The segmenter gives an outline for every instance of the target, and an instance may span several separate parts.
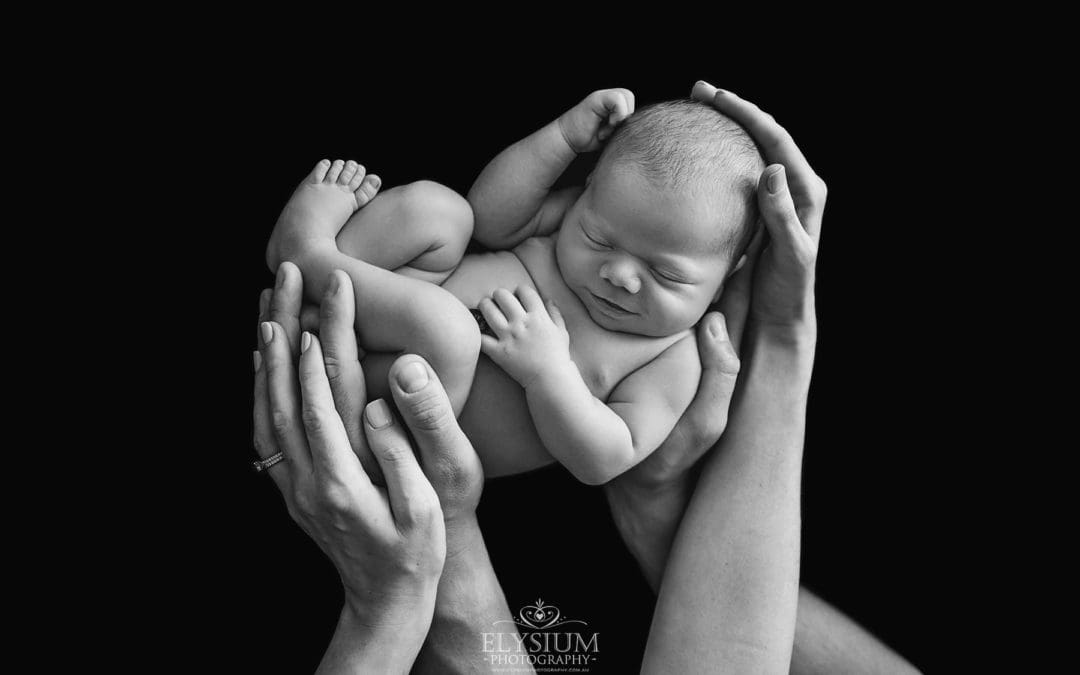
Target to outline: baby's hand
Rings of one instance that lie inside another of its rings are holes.
[[[558,120],[560,128],[567,142],[576,153],[591,152],[597,150],[619,124],[634,112],[635,101],[633,93],[626,89],[619,88],[594,91],[580,103],[562,115]]]
[[[555,305],[550,305],[550,313],[534,288],[519,287],[516,296],[507,289],[497,289],[491,298],[484,298],[479,304],[479,308],[488,324],[497,336],[481,335],[481,350],[526,389],[542,372],[556,370],[553,366],[564,360],[569,361],[569,337],[561,314]]]

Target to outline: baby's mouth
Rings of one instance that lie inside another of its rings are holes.
[[[590,294],[601,307],[608,310],[610,313],[618,315],[632,315],[636,313],[629,310],[590,291]]]

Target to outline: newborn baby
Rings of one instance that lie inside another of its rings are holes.
[[[595,92],[552,123],[500,153],[480,175],[466,199],[439,184],[423,181],[378,193],[380,181],[353,162],[320,162],[291,198],[278,221],[267,252],[270,266],[290,259],[300,267],[312,298],[320,299],[332,270],[343,269],[353,282],[365,374],[373,396],[386,395],[385,374],[395,355],[405,352],[424,355],[442,381],[461,424],[479,454],[488,477],[517,473],[558,460],[583,482],[601,485],[639,462],[663,442],[695,394],[701,370],[693,327],[722,292],[724,280],[741,265],[757,219],[755,187],[765,164],[751,139],[739,125],[704,103],[680,99],[633,110],[633,94],[622,88]],[[585,185],[553,192],[549,189],[577,154],[601,148],[603,152]],[[464,255],[472,235],[495,252]]]

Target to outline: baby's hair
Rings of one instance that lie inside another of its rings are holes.
[[[740,255],[752,236],[758,216],[756,188],[765,163],[752,138],[740,125],[708,104],[690,99],[677,99],[648,105],[637,110],[618,127],[608,141],[596,168],[630,166],[651,182],[665,189],[684,191],[696,197],[722,200],[732,209],[724,216],[732,226],[719,226],[711,250]]]

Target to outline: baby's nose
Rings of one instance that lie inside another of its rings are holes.
[[[602,266],[600,273],[602,278],[614,285],[624,289],[631,294],[635,294],[640,290],[641,284],[641,280],[631,264],[626,261],[608,262]]]

